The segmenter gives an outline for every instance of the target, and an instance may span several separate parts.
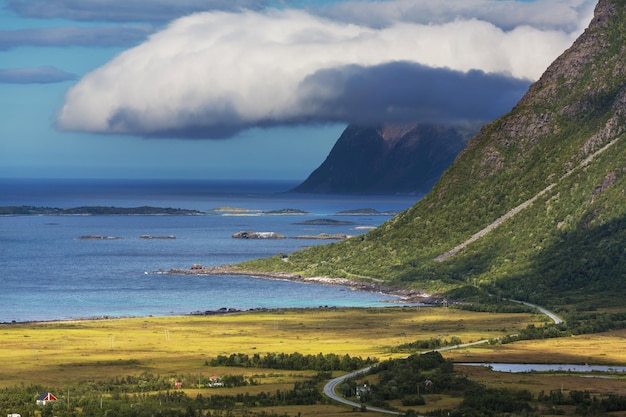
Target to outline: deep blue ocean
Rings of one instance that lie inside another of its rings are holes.
[[[418,196],[327,196],[285,193],[297,182],[279,181],[228,181],[68,180],[0,179],[0,206],[25,205],[48,207],[108,206],[127,207],[148,206],[193,209],[207,212],[219,207],[234,207],[261,211],[298,209],[309,213],[299,215],[270,215],[266,214],[181,216],[0,216],[0,322],[54,320],[79,318],[176,315],[223,308],[241,309],[334,306],[387,306],[391,296],[349,290],[342,287],[298,283],[237,276],[189,276],[152,274],[153,271],[189,267],[193,264],[220,265],[295,251],[307,245],[325,244],[330,241],[289,239],[294,236],[327,233],[361,234],[389,219],[389,215],[337,215],[340,211],[370,208],[380,211],[405,210],[418,200]],[[242,230],[281,233],[289,238],[279,240],[250,240],[232,239],[232,234]],[[355,222],[351,225],[300,225],[295,223],[320,218]],[[84,235],[114,236],[115,240],[77,240]],[[176,239],[140,239],[141,235],[163,236],[172,234]]]

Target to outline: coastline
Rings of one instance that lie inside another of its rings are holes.
[[[397,300],[385,300],[389,302],[396,302],[411,303],[425,305],[432,305],[440,303],[441,299],[435,295],[413,290],[397,288],[377,283],[359,281],[342,278],[318,277],[308,277],[297,274],[278,272],[272,272],[248,270],[232,265],[206,266],[196,264],[187,269],[171,269],[167,271],[160,270],[152,273],[167,275],[234,275],[247,276],[271,280],[281,280],[304,283],[328,285],[331,286],[342,286],[355,291],[360,291],[373,293],[377,293],[398,298]]]
[[[271,272],[243,269],[235,265],[226,264],[224,265],[207,267],[196,264],[189,268],[182,269],[159,270],[145,273],[147,274],[170,275],[229,275],[244,276],[268,280],[288,281],[306,284],[313,284],[344,287],[350,290],[380,294],[391,298],[379,301],[391,304],[410,304],[422,306],[434,306],[442,303],[442,299],[438,296],[418,291],[392,287],[378,283],[360,281],[341,278],[319,277],[307,277],[297,274],[278,272]],[[135,319],[145,317],[156,317],[160,315],[106,315],[101,315],[65,318],[1,321],[0,326],[11,325],[64,323],[73,322],[124,319]],[[243,309],[228,307],[224,307],[213,310],[191,310],[173,316],[223,315],[250,312],[260,310],[279,310],[283,308],[263,308],[265,307]],[[327,308],[328,306],[321,305],[317,307],[301,307],[306,309],[313,308]]]

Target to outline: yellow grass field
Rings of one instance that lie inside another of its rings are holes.
[[[154,317],[97,320],[12,324],[0,326],[1,344],[0,387],[20,383],[55,384],[123,375],[138,374],[145,371],[160,375],[215,372],[205,366],[205,362],[219,355],[229,355],[233,353],[264,354],[269,352],[313,354],[324,353],[365,357],[390,358],[389,348],[403,343],[439,337],[445,339],[455,336],[466,342],[497,337],[514,332],[530,323],[539,324],[541,317],[529,314],[484,314],[444,308],[391,307],[363,309],[300,309],[241,313],[213,316]],[[235,374],[238,368],[230,368],[228,373]]]
[[[181,375],[243,375],[254,378],[260,385],[218,390],[220,394],[271,392],[289,389],[293,383],[313,376],[315,371],[295,371],[248,368],[217,368],[206,365],[213,357],[235,353],[258,354],[274,353],[335,354],[385,359],[404,356],[408,353],[391,353],[389,348],[418,340],[459,338],[464,342],[495,338],[514,333],[530,324],[542,326],[546,318],[535,314],[478,313],[446,308],[389,307],[385,308],[332,308],[259,311],[210,316],[151,317],[14,324],[0,325],[0,388],[23,383],[59,387],[144,373],[174,377]],[[626,365],[626,330],[556,339],[525,341],[504,345],[488,344],[444,352],[444,356],[458,362],[563,363],[585,363]],[[625,395],[626,391],[626,376],[612,379],[588,378],[572,375],[498,373],[477,367],[457,366],[458,370],[489,386],[526,389],[536,394],[553,390],[589,390],[594,393]],[[280,407],[280,412],[290,414],[340,416],[353,411],[348,407],[337,405]],[[458,405],[460,398],[427,395],[427,404],[419,408],[421,412]],[[209,388],[183,387],[188,396],[209,395],[217,391]]]
[[[446,353],[446,357],[452,358],[455,362],[486,362],[525,363],[556,363],[581,364],[626,365],[626,330],[616,330],[616,331],[594,334],[581,335],[564,338],[522,341],[504,345],[483,345],[460,349]]]

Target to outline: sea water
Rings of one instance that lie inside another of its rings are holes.
[[[371,208],[381,211],[404,210],[419,200],[417,196],[325,196],[285,193],[297,183],[284,181],[262,182],[225,181],[22,180],[0,179],[0,206],[21,205],[48,207],[106,206],[129,207],[148,206],[193,209],[205,212],[224,206],[250,210],[239,215],[159,216],[0,216],[0,322],[73,319],[83,318],[188,314],[194,312],[228,308],[237,309],[336,306],[385,306],[393,297],[380,294],[352,291],[347,288],[236,276],[165,275],[152,272],[174,268],[187,268],[196,262],[209,267],[296,251],[306,246],[329,243],[323,240],[303,240],[290,237],[323,233],[357,235],[389,219],[391,215],[338,215],[340,211]],[[281,233],[289,238],[273,240],[233,239],[231,235],[242,230]],[[349,225],[301,225],[302,221],[324,218],[353,222]],[[269,215],[262,212],[287,208],[302,210],[308,214],[292,215]],[[86,240],[78,238],[87,235],[111,236],[116,239]],[[175,239],[140,239],[141,235],[171,236]]]

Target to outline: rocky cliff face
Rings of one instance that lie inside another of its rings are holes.
[[[623,13],[624,1],[601,1],[597,4],[593,20],[585,31],[568,50],[555,60],[510,113],[499,120],[487,126],[469,142],[463,153],[467,153],[480,144],[486,145],[481,149],[482,161],[475,173],[480,176],[493,175],[511,164],[507,161],[535,158],[534,150],[548,143],[559,147],[558,142],[569,142],[575,139],[569,127],[584,123],[586,119],[604,125],[595,127],[595,132],[579,145],[578,152],[571,154],[569,162],[549,174],[554,175],[571,169],[624,130],[622,120],[626,111],[626,87],[619,84],[626,71],[626,48],[615,24],[616,16]],[[601,121],[596,119],[609,112],[611,116]]]
[[[343,133],[322,165],[318,168],[301,184],[292,191],[306,193],[381,194],[406,193],[424,194],[428,191],[463,148],[470,135],[467,130],[449,127],[421,124],[411,125],[389,125],[370,127],[350,125]]]

